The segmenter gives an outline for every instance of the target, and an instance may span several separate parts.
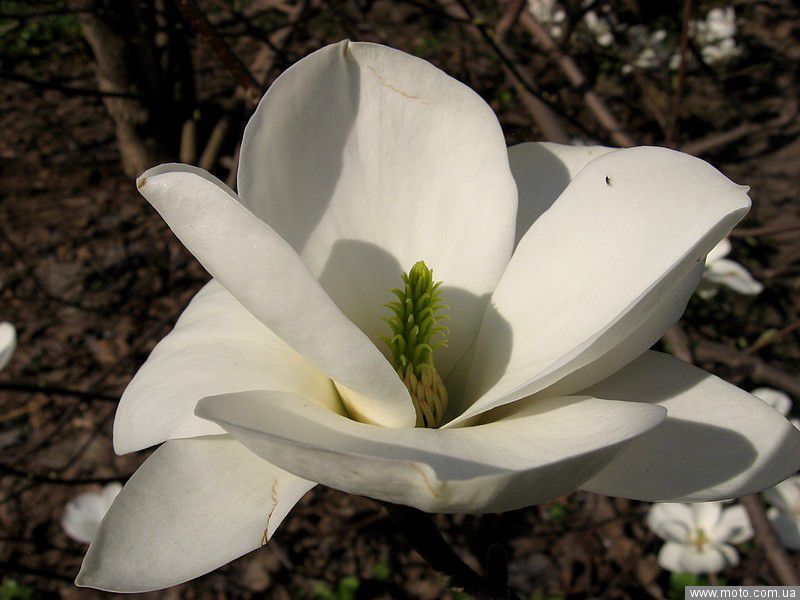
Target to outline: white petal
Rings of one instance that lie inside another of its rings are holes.
[[[684,564],[685,562],[684,555],[688,553],[690,545],[671,541],[663,545],[658,555],[658,564],[665,570],[675,573],[685,572]]]
[[[679,543],[688,543],[694,526],[692,511],[688,505],[677,503],[654,503],[647,516],[647,524],[651,530],[664,540]]]
[[[264,388],[304,394],[332,410],[341,411],[341,402],[331,380],[295,352],[252,315],[216,281],[212,280],[195,297],[180,317],[173,331],[159,343],[123,393],[115,418],[114,429],[114,444],[116,452],[122,454],[142,449],[170,439],[225,433],[218,425],[194,416],[194,407],[201,398],[217,394]]]
[[[787,513],[771,507],[767,512],[768,518],[775,532],[783,546],[791,550],[800,551],[800,518],[794,513]]]
[[[593,361],[561,378],[557,382],[532,396],[531,400],[541,397],[569,394],[584,389],[594,383],[602,380],[616,372],[639,356],[661,338],[667,330],[679,320],[703,273],[703,263],[698,263],[682,281],[672,289],[659,294],[660,298],[650,317],[637,328],[632,330],[623,338],[618,337],[620,329],[625,329],[627,319],[620,320],[615,328],[607,332],[595,342],[595,345],[603,344],[606,339],[610,348],[607,352],[599,354]]]
[[[66,506],[62,520],[62,527],[69,537],[81,543],[90,544],[103,518],[122,488],[120,483],[110,483],[99,492],[89,492],[81,494],[71,500]]]
[[[16,331],[13,325],[8,322],[2,322],[0,325],[0,370],[4,369],[7,366],[16,347],[17,340]]]
[[[738,555],[733,548],[724,544],[716,545],[707,544],[703,549],[698,551],[696,547],[688,544],[677,544],[669,541],[659,552],[658,561],[662,567],[672,572],[685,572],[697,574],[712,573],[717,573],[728,567],[738,565]]]
[[[722,502],[702,502],[692,504],[691,509],[695,526],[709,533],[717,524],[722,514]]]
[[[662,148],[643,147],[613,151],[594,160],[584,167],[549,210],[541,216],[524,236],[494,294],[476,344],[476,351],[466,390],[465,402],[469,407],[456,422],[460,422],[489,409],[531,395],[606,354],[655,315],[665,294],[676,288],[715,245],[747,211],[750,203],[744,187],[735,185],[708,164],[690,156]]]
[[[731,244],[728,238],[724,238],[707,254],[706,263],[710,264],[726,256],[731,252],[732,248]]]
[[[785,393],[771,388],[764,387],[754,389],[750,392],[752,395],[764,401],[785,416],[790,412],[793,404],[791,398]]]
[[[155,451],[130,479],[106,515],[86,556],[75,584],[80,586],[118,592],[142,592],[165,588],[199,576],[261,546],[265,536],[269,538],[292,507],[314,484],[291,475],[252,454],[239,443],[226,436],[170,440]]]
[[[754,534],[746,509],[741,505],[735,505],[724,510],[714,528],[709,531],[709,535],[714,541],[725,542],[731,544],[740,544],[752,538]]]
[[[517,217],[515,243],[518,243],[531,226],[556,200],[575,176],[592,160],[615,149],[601,146],[577,146],[565,145],[548,142],[530,142],[516,145],[507,149],[512,172],[518,188],[519,202]]]
[[[254,452],[293,473],[340,490],[435,512],[501,512],[553,499],[575,488],[610,459],[628,440],[655,426],[665,415],[660,407],[637,405],[651,410],[628,410],[635,405],[578,397],[546,399],[500,421],[474,427],[450,429],[388,429],[351,421],[300,398],[281,393],[255,391],[201,400],[196,414],[217,422]]]
[[[734,261],[722,258],[708,264],[706,270],[705,277],[708,281],[720,285],[724,285],[739,293],[747,295],[756,295],[763,291],[763,285],[754,279],[750,273],[741,265]]]
[[[491,108],[473,91],[422,59],[379,45],[346,41],[316,51],[287,70],[270,88],[247,126],[242,144],[238,183],[243,200],[293,246],[344,313],[377,343],[388,330],[381,318],[388,314],[383,304],[393,299],[388,290],[399,285],[401,273],[422,259],[445,284],[444,292],[453,318],[448,348],[437,352],[437,366],[443,374],[476,336],[487,298],[499,280],[512,252],[517,198],[501,128]]]
[[[389,363],[367,337],[345,317],[310,273],[293,249],[268,226],[241,204],[237,196],[221,182],[202,170],[185,165],[166,164],[147,171],[136,183],[140,191],[162,216],[177,236],[213,276],[250,312],[292,348],[328,376],[351,391],[344,399],[352,413],[363,419],[389,427],[413,426],[415,414],[408,392]]]
[[[773,487],[766,490],[763,493],[764,498],[773,506],[784,512],[791,513],[797,512],[800,513],[800,476],[794,476],[783,481]]]
[[[784,418],[760,400],[710,374],[668,355],[650,351],[618,373],[583,392],[604,398],[657,404],[667,408],[668,418],[664,423],[627,447],[601,472],[583,487],[603,494],[653,501],[703,501],[725,499],[754,493],[784,479],[800,467],[800,433]]]

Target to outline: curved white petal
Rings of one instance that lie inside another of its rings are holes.
[[[16,348],[17,340],[16,330],[12,324],[8,322],[2,322],[0,325],[0,370],[4,369],[9,362],[13,353]]]
[[[69,537],[81,543],[90,544],[103,518],[122,488],[122,484],[114,482],[105,486],[100,492],[89,492],[81,494],[74,498],[67,504],[61,521],[62,527]]]
[[[772,388],[762,387],[751,390],[750,394],[764,401],[785,416],[790,412],[793,404],[791,398],[785,393]]]
[[[525,402],[533,402],[539,398],[570,395],[606,378],[634,360],[660,339],[666,330],[677,322],[684,312],[687,303],[703,274],[703,263],[698,263],[683,280],[671,290],[664,290],[650,318],[634,329],[627,328],[627,319],[620,320],[617,325],[595,341],[596,347],[608,343],[611,347],[604,353],[597,352],[595,358],[583,366],[561,378],[553,384],[523,400]],[[446,384],[452,397],[446,418],[456,419],[446,424],[445,428],[465,424],[456,417],[465,409],[457,403],[466,384],[465,380],[468,375],[467,365],[473,348],[452,372]],[[516,410],[515,403],[510,403],[482,415],[472,421],[492,419],[496,414],[501,415]],[[626,328],[631,329],[620,338],[619,331]]]
[[[186,165],[165,164],[146,171],[136,183],[139,190],[161,215],[176,235],[214,277],[251,313],[305,359],[343,386],[345,404],[357,417],[389,427],[413,426],[416,416],[408,392],[389,363],[370,340],[343,314],[309,272],[295,251],[274,231],[239,202],[238,197],[220,181],[202,170]]]
[[[657,503],[652,505],[647,517],[646,521],[651,530],[664,540],[682,544],[690,541],[694,523],[691,509],[687,504],[673,503]]]
[[[664,569],[670,572],[676,573],[685,572],[684,565],[685,560],[684,556],[688,551],[689,545],[677,542],[670,541],[663,545],[659,552],[657,560],[659,565]]]
[[[544,142],[527,142],[507,148],[511,169],[518,188],[519,203],[518,207],[515,240],[515,244],[519,242],[530,227],[556,200],[575,176],[590,162],[596,158],[615,149],[601,146],[575,146]]]
[[[787,513],[773,507],[767,511],[767,515],[772,527],[779,539],[782,545],[791,550],[800,551],[800,517],[795,513]]]
[[[658,557],[658,564],[670,572],[682,572],[698,574],[709,573],[717,573],[728,567],[738,565],[738,555],[734,548],[725,544],[712,545],[708,544],[701,550],[690,544],[678,544],[674,542],[669,542],[662,547]]]
[[[695,526],[702,529],[707,533],[711,531],[718,522],[722,513],[722,502],[701,502],[691,504],[691,509]]]
[[[664,423],[627,447],[597,475],[584,485],[584,489],[610,495],[650,501],[709,501],[741,496],[762,490],[786,478],[800,467],[800,433],[783,417],[762,401],[708,373],[668,355],[650,351],[613,376],[583,392],[598,397],[656,404],[667,408],[668,416]]]
[[[583,389],[610,376],[634,360],[659,340],[670,327],[680,320],[688,302],[702,276],[703,264],[699,262],[683,280],[670,290],[664,290],[650,316],[641,325],[625,334],[619,333],[628,328],[626,317],[619,321],[616,326],[597,339],[594,344],[598,347],[607,345],[610,349],[604,353],[597,352],[597,356],[585,365],[558,380],[553,384],[531,396],[531,398],[570,394]]]
[[[343,312],[380,346],[380,337],[387,334],[383,304],[393,299],[388,290],[399,285],[401,273],[422,259],[445,284],[444,292],[453,317],[448,348],[437,352],[437,366],[443,374],[476,336],[483,310],[511,255],[517,204],[516,189],[509,167],[503,134],[493,111],[476,93],[424,60],[375,44],[346,41],[323,48],[300,61],[275,80],[245,129],[238,175],[238,190],[248,206],[292,245]]]
[[[337,489],[432,512],[499,512],[542,502],[572,490],[604,465],[625,443],[658,424],[665,415],[660,407],[620,403],[582,397],[552,398],[540,401],[517,413],[487,425],[449,430],[417,428],[392,430],[356,422],[327,411],[309,401],[288,394],[258,391],[204,399],[197,406],[196,413],[221,425],[254,452],[289,471]]]
[[[752,538],[754,534],[748,514],[743,505],[735,505],[724,510],[720,516],[718,521],[709,531],[709,535],[712,540],[734,544],[739,544]]]
[[[732,251],[732,246],[728,238],[724,238],[707,254],[706,263],[710,264],[728,255]]]
[[[763,285],[754,279],[750,273],[741,264],[728,259],[722,258],[708,264],[706,270],[705,277],[708,281],[720,285],[724,285],[739,293],[747,295],[756,295],[763,291]]]
[[[750,203],[745,188],[734,184],[708,164],[690,156],[662,148],[642,147],[614,151],[595,159],[582,169],[552,206],[531,227],[517,247],[507,269],[494,294],[479,335],[464,400],[469,407],[453,425],[495,407],[531,395],[606,354],[654,316],[665,293],[675,289],[704,258],[706,254],[746,212]]]
[[[76,581],[79,586],[118,592],[142,592],[165,588],[195,578],[263,545],[294,505],[314,484],[294,476],[253,455],[238,442],[226,436],[170,440],[155,451],[126,484],[104,519],[88,551]]]
[[[766,490],[763,493],[764,498],[773,506],[786,513],[796,513],[800,514],[800,476],[793,476]]]
[[[330,379],[300,356],[250,313],[217,281],[213,280],[200,290],[182,314],[172,332],[159,343],[124,391],[117,410],[114,426],[114,448],[120,454],[135,451],[172,439],[225,433],[218,425],[194,416],[194,407],[202,397],[224,393],[265,388],[302,394],[337,412],[342,410],[340,399]]]

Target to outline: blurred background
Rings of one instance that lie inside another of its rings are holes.
[[[791,416],[800,414],[791,402],[800,398],[800,203],[800,117],[800,4],[787,0],[684,1],[522,0],[66,0],[0,1],[0,321],[8,322],[0,343],[0,488],[0,600],[105,595],[71,585],[87,545],[65,515],[86,510],[75,498],[128,478],[148,453],[117,457],[110,440],[116,400],[135,371],[208,276],[136,191],[133,178],[149,166],[170,160],[198,164],[234,186],[239,143],[245,123],[262,93],[283,70],[314,49],[345,38],[380,42],[424,58],[476,90],[497,112],[509,145],[535,140],[619,146],[654,144],[677,148],[706,159],[735,181],[752,187],[753,210],[707,267],[706,279],[683,319],[659,345],[747,390],[771,388],[765,395]],[[776,528],[775,509],[756,496],[744,501],[756,535],[735,545],[741,561],[716,574],[669,573],[657,559],[663,541],[646,525],[649,504],[576,493],[547,504],[501,515],[436,517],[437,523],[467,563],[479,569],[490,545],[500,542],[509,556],[509,584],[529,598],[683,598],[682,585],[694,583],[796,583],[798,561],[787,533]],[[317,487],[298,504],[266,547],[194,582],[149,596],[161,598],[453,598],[443,580],[403,540],[382,508],[372,501]]]

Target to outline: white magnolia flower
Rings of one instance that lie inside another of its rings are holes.
[[[563,32],[563,24],[566,18],[566,13],[563,7],[555,0],[528,0],[528,7],[529,10],[539,23],[548,27],[549,31],[552,36],[557,38],[561,36]]]
[[[16,348],[17,338],[16,331],[13,325],[8,322],[0,322],[0,370],[4,369],[9,362]]]
[[[729,254],[732,248],[727,238],[720,241],[708,254],[702,283],[698,291],[701,298],[708,299],[715,296],[719,285],[724,285],[741,294],[748,295],[756,295],[763,291],[763,285],[754,279],[747,269],[740,264],[725,257]]]
[[[756,397],[764,401],[785,416],[788,415],[791,410],[793,404],[791,398],[785,393],[775,389],[766,387],[752,389],[751,394]]]
[[[762,401],[694,367],[648,348],[679,318],[703,271],[703,258],[749,209],[748,194],[705,162],[671,150],[648,147],[621,150],[528,143],[507,149],[497,118],[477,94],[421,59],[376,44],[342,42],[315,52],[285,72],[271,87],[244,131],[237,194],[209,174],[192,166],[169,164],[149,170],[136,182],[140,190],[212,276],[125,390],[113,425],[115,450],[122,454],[162,444],[125,485],[103,522],[82,566],[78,584],[122,591],[153,590],[196,577],[262,545],[302,495],[317,484],[431,512],[499,512],[547,501],[577,488],[644,500],[705,500],[756,492],[784,479],[800,465],[800,433]],[[422,259],[433,268],[443,287],[397,292],[411,302],[394,305],[421,323],[384,343],[390,288],[402,287],[401,274]],[[434,362],[409,362],[422,376],[414,382],[396,354],[403,348],[431,360],[430,348],[416,342],[428,335],[431,290],[449,304],[449,345],[436,350]],[[414,427],[423,412],[433,407],[438,428]]]
[[[116,497],[122,489],[122,484],[114,482],[107,485],[99,492],[89,492],[81,494],[71,500],[66,506],[62,519],[62,527],[68,536],[81,543],[90,544],[103,518],[111,506]]]
[[[792,550],[800,550],[800,476],[794,476],[763,492],[763,497],[772,505],[767,512],[768,518],[781,543],[786,547]]]
[[[670,63],[673,51],[667,41],[667,32],[662,29],[651,32],[641,25],[636,25],[628,29],[629,38],[631,50],[635,57],[633,66],[645,70],[661,68]],[[622,71],[629,72],[633,69],[627,64]]]
[[[702,58],[705,63],[712,65],[728,61],[738,56],[741,52],[735,41],[737,30],[735,11],[733,5],[725,8],[715,8],[709,11],[705,19],[692,22],[692,34],[695,41],[699,46]]]
[[[610,26],[606,20],[600,17],[593,11],[588,11],[584,14],[583,21],[586,26],[593,35],[594,39],[600,46],[607,47],[613,43],[614,37]]]
[[[728,567],[738,564],[738,553],[733,546],[752,538],[753,532],[747,513],[743,506],[737,505],[723,509],[721,501],[689,504],[669,503],[659,503],[652,506],[647,518],[648,526],[667,543],[659,551],[658,561],[662,568],[672,572],[705,573],[716,573]]]

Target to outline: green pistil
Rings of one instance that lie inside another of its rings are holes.
[[[433,282],[433,271],[428,269],[423,261],[418,261],[409,272],[402,275],[404,289],[391,289],[397,300],[385,305],[394,315],[385,319],[392,331],[392,336],[382,338],[390,348],[392,364],[409,390],[417,412],[417,427],[437,427],[441,422],[447,406],[447,392],[434,364],[433,353],[436,348],[446,346],[447,327],[439,322],[450,317],[440,312],[448,308],[440,292],[441,282]]]

